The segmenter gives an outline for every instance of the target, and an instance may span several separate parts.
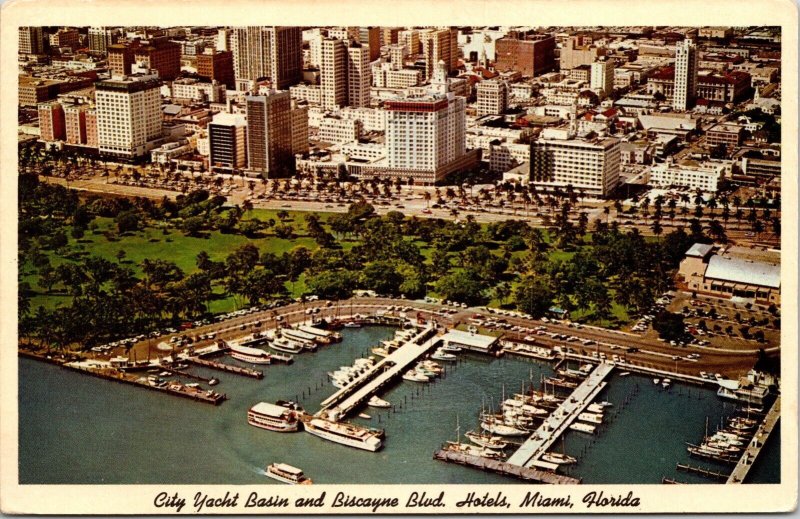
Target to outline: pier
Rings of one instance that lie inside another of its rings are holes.
[[[498,473],[504,475],[509,475],[524,480],[547,484],[579,484],[582,480],[548,471],[545,471],[521,466],[497,460],[474,456],[452,451],[443,450],[439,450],[434,453],[434,459],[443,461],[456,463]]]
[[[440,340],[432,326],[428,325],[413,337],[350,384],[322,402],[322,406],[320,410],[315,416],[327,415],[329,419],[341,419],[367,400],[393,379],[400,376],[432,349]]]
[[[677,470],[689,473],[697,474],[709,478],[724,481],[728,479],[729,475],[719,471],[714,471],[706,469],[701,467],[697,467],[687,464],[677,463],[676,468]]]
[[[766,443],[770,435],[775,428],[780,417],[781,405],[781,397],[778,396],[762,422],[748,445],[739,461],[734,468],[726,482],[728,484],[739,484],[743,483],[761,450]]]
[[[578,416],[594,399],[606,385],[605,379],[615,367],[611,364],[601,362],[558,408],[552,412],[537,429],[508,460],[508,464],[524,467],[530,467],[539,463],[541,457],[552,445],[569,427]]]
[[[262,379],[264,375],[262,371],[247,368],[201,358],[199,357],[188,357],[186,360],[191,363],[200,366],[208,368],[250,377],[258,379]]]

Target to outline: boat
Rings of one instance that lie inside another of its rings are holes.
[[[289,328],[283,328],[281,331],[281,335],[286,338],[301,343],[305,349],[316,350],[319,338],[314,335],[304,332],[305,331]]]
[[[167,371],[163,371],[159,373],[159,376],[164,377],[171,376],[171,372]]]
[[[464,434],[472,442],[482,447],[497,450],[505,449],[509,444],[500,437],[482,433],[478,431],[469,431]]]
[[[215,378],[211,378],[208,382],[209,385],[212,386],[217,385],[219,382],[219,380]]]
[[[481,422],[481,428],[490,433],[502,436],[528,436],[528,431],[507,425],[495,419],[491,419],[489,420],[485,420]]]
[[[449,344],[445,344],[439,348],[439,350],[444,352],[451,353],[458,353],[463,351],[463,348]]]
[[[653,381],[654,384],[657,385],[659,384],[660,380],[659,378],[654,378]]]
[[[273,463],[268,465],[265,471],[266,476],[285,483],[295,485],[297,484],[306,485],[312,484],[312,480],[306,477],[301,469],[286,464],[278,463]]]
[[[559,465],[566,464],[573,464],[577,462],[577,458],[565,454],[553,452],[545,452],[541,457],[542,460],[550,463],[554,463]]]
[[[429,378],[423,374],[415,370],[411,370],[407,372],[402,376],[403,381],[404,380],[418,382],[429,382]]]
[[[624,377],[631,375],[629,371],[624,371],[620,373],[619,372],[619,376]]]
[[[463,454],[490,459],[501,459],[504,457],[502,453],[497,451],[486,448],[459,442],[448,442],[443,446],[443,450],[461,453]]]
[[[353,321],[348,322],[344,323],[344,327],[347,328],[361,328],[362,326],[361,324]]]
[[[358,416],[359,418],[366,419],[371,419],[371,416],[365,413],[359,413]]]
[[[295,354],[300,353],[303,349],[301,345],[282,337],[283,338],[277,338],[269,343],[269,347],[275,350]]]
[[[376,347],[369,350],[374,354],[383,357],[387,357],[390,353],[386,348],[380,347]]]
[[[335,340],[331,333],[312,326],[300,325],[296,328],[300,331],[316,337],[318,342],[322,344],[330,344]]]
[[[591,434],[595,433],[595,426],[587,424],[580,422],[575,422],[570,425],[569,429],[576,431]]]
[[[185,386],[189,388],[196,389],[197,389],[200,387],[198,383],[186,383]]]
[[[248,423],[256,427],[278,432],[294,432],[299,429],[300,417],[300,412],[296,409],[266,402],[261,402],[249,408],[248,415]]]
[[[372,396],[367,403],[368,406],[379,408],[391,408],[391,403],[376,396]]]
[[[230,346],[230,355],[235,359],[245,362],[255,364],[271,364],[271,356],[265,350],[232,344]]]
[[[334,422],[320,418],[314,418],[305,423],[305,430],[311,434],[326,440],[355,448],[374,452],[380,449],[382,445],[379,431],[377,431],[351,424]]]
[[[662,380],[662,385],[664,388],[668,388],[670,386],[671,382],[672,381],[668,378],[666,378]]]
[[[603,420],[603,414],[598,414],[587,412],[583,412],[578,415],[578,420],[583,422],[587,422],[597,424],[601,424]]]
[[[439,349],[431,355],[431,359],[443,361],[448,361],[452,362],[457,360],[457,356],[453,354],[445,352]]]
[[[602,401],[597,403],[597,405],[598,405],[605,408],[606,407],[613,407],[613,403],[612,403],[608,401]]]

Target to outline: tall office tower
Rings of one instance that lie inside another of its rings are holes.
[[[325,37],[318,28],[313,30],[313,34],[308,37],[309,49],[309,58],[308,63],[311,68],[319,68],[321,65],[322,43]]]
[[[461,158],[466,152],[466,102],[464,98],[450,94],[444,95],[435,94],[419,97],[410,97],[387,101],[384,106],[387,112],[386,135],[388,166],[394,169],[429,171],[438,181],[439,173],[444,167]]]
[[[299,83],[302,77],[302,32],[300,27],[255,26],[233,28],[232,44],[235,76],[237,80],[243,79],[253,81],[269,77],[274,88],[287,88],[292,85]]]
[[[88,30],[88,40],[90,52],[97,53],[103,53],[107,52],[108,47],[114,44],[118,41],[119,34],[118,30],[104,27],[90,27]]]
[[[235,81],[233,65],[233,54],[229,51],[218,51],[212,48],[208,48],[201,54],[197,55],[197,73],[200,77],[209,81],[215,80],[224,85],[229,89],[235,89]]]
[[[321,71],[322,106],[326,109],[334,109],[346,105],[348,96],[347,79],[347,59],[348,55],[346,42],[338,39],[327,38],[322,41]]]
[[[381,44],[385,46],[399,43],[399,34],[401,31],[401,29],[396,27],[382,27],[382,40]]]
[[[42,27],[19,27],[18,30],[19,54],[31,54],[35,55],[40,54],[44,54],[44,37]]]
[[[307,104],[299,105],[296,100],[292,100],[291,111],[292,155],[308,153],[309,149],[308,114],[308,108]]]
[[[476,92],[477,100],[476,107],[478,116],[492,115],[504,113],[507,108],[508,100],[508,87],[505,81],[496,79],[485,80],[478,83]]]
[[[408,53],[407,49],[404,45],[400,44],[392,44],[388,46],[389,50],[389,57],[392,70],[400,70],[404,68],[404,63],[405,57]]]
[[[425,78],[430,80],[440,60],[444,62],[447,68],[448,73],[457,67],[458,52],[457,41],[457,31],[454,29],[430,29],[419,33],[419,37],[422,44],[422,51],[425,62]]]
[[[210,166],[212,171],[227,171],[246,168],[247,163],[247,141],[246,137],[247,129],[247,122],[242,114],[217,113],[208,125]]]
[[[166,38],[155,38],[150,40],[149,44],[140,46],[134,49],[134,60],[139,63],[143,64],[145,68],[157,71],[161,79],[169,81],[174,80],[180,74],[181,66],[181,46],[177,43],[166,40]]]
[[[398,33],[398,43],[404,45],[408,50],[408,54],[419,54],[422,50],[419,31],[412,29],[407,30],[403,30]]]
[[[683,111],[687,110],[694,105],[697,89],[698,53],[693,41],[688,38],[676,44],[675,72],[674,85],[673,109]]]
[[[376,60],[380,57],[381,39],[381,29],[378,27],[359,27],[358,42],[369,48],[369,61],[371,62]]]
[[[134,49],[132,44],[114,44],[107,47],[108,59],[108,67],[111,73],[112,77],[129,75],[131,72],[131,67],[134,61]]]
[[[354,107],[360,107],[369,106],[370,102],[370,90],[372,79],[370,64],[370,50],[365,44],[352,42],[347,49],[348,60],[347,67],[347,105]]]
[[[500,72],[515,71],[519,72],[526,76],[533,77],[548,72],[554,68],[555,64],[554,52],[555,48],[555,39],[553,35],[535,33],[531,31],[525,32],[511,31],[505,36],[495,41],[496,56],[495,68]]]
[[[614,66],[613,62],[607,61],[599,61],[591,64],[590,75],[590,87],[593,91],[600,92],[600,97],[602,98],[610,96],[613,92],[614,78]]]
[[[65,123],[66,137],[65,139],[68,144],[81,145],[86,144],[87,140],[86,115],[87,106],[84,104],[73,104],[66,106],[64,110],[65,114]]]
[[[65,121],[65,116],[63,106],[57,102],[39,104],[38,108],[40,131],[41,141],[50,142],[60,140],[64,140],[66,136]]]
[[[266,178],[285,178],[291,176],[294,171],[294,158],[292,152],[292,138],[291,99],[288,91],[272,91],[265,95],[246,96],[248,168],[259,173]]]
[[[124,79],[113,79],[96,83],[95,87],[98,145],[101,154],[127,159],[143,156],[152,149],[154,141],[162,136],[162,123],[160,82],[155,74]]]
[[[232,51],[233,47],[232,42],[233,30],[225,28],[226,29],[219,29],[216,40],[216,50],[224,52],[225,51]]]

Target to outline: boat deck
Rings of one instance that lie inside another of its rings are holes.
[[[506,462],[466,454],[458,452],[442,450],[439,450],[434,453],[434,459],[466,465],[477,468],[515,477],[524,480],[547,484],[579,484],[582,480],[550,471],[545,471],[513,464]]]
[[[605,379],[615,367],[611,364],[602,363],[597,366],[560,406],[550,414],[537,429],[507,461],[508,464],[524,467],[529,467],[535,464],[539,459],[567,429],[584,409],[588,406],[606,385]]]
[[[761,450],[766,443],[770,435],[774,429],[780,417],[781,407],[781,397],[778,396],[757,430],[753,438],[748,445],[739,461],[731,473],[726,482],[728,484],[739,484],[743,483]]]
[[[435,336],[425,339],[434,330],[431,326],[427,326],[396,350],[378,362],[348,386],[338,391],[322,403],[322,407],[315,417],[324,414],[334,414],[340,419],[344,417],[367,400],[392,379],[401,375],[423,356],[430,351],[440,340],[439,336]],[[417,343],[423,341],[421,345]]]

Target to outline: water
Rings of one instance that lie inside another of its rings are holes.
[[[317,483],[518,483],[514,479],[433,460],[432,453],[446,441],[455,439],[457,421],[462,433],[477,427],[481,403],[497,406],[504,393],[519,392],[521,384],[553,373],[549,364],[509,358],[495,359],[471,355],[456,364],[449,364],[447,375],[433,384],[400,383],[381,396],[398,407],[397,412],[367,408],[373,419],[353,421],[387,429],[385,447],[377,454],[336,445],[304,433],[277,434],[247,425],[246,410],[256,402],[297,397],[308,410],[315,411],[321,402],[335,391],[324,374],[369,353],[369,348],[394,333],[391,328],[344,329],[345,341],[298,357],[293,365],[264,365],[265,379],[258,380],[196,368],[195,372],[220,378],[218,389],[231,399],[216,407],[99,379],[27,359],[20,359],[19,471],[22,484],[157,484],[261,484],[274,482],[263,476],[263,467],[270,462],[285,462],[301,467]],[[602,398],[614,402],[609,423],[598,436],[588,437],[571,431],[565,438],[566,451],[581,460],[569,473],[588,483],[660,483],[662,475],[689,482],[706,483],[710,481],[675,471],[675,461],[688,462],[684,441],[696,442],[703,434],[706,415],[713,424],[733,409],[709,391],[677,385],[667,392],[656,388],[648,378],[634,376],[613,378]],[[779,437],[769,443],[751,474],[754,482],[779,482]],[[695,459],[693,465],[706,465]]]

